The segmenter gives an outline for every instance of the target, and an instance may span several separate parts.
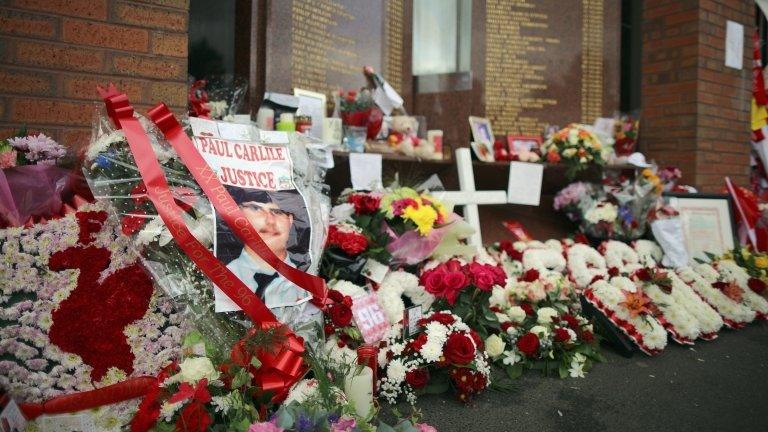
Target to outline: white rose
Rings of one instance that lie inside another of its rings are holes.
[[[502,355],[506,346],[504,341],[497,335],[494,334],[488,337],[485,342],[485,350],[488,355],[493,358],[496,358]]]
[[[203,379],[207,379],[209,382],[218,379],[220,375],[209,358],[205,357],[195,357],[185,359],[179,366],[181,371],[173,377],[175,381],[192,383],[193,384]]]
[[[549,334],[549,330],[545,327],[540,325],[539,325],[532,327],[528,332],[533,333],[542,338],[547,336]]]
[[[575,128],[571,128],[569,131],[568,141],[572,144],[576,144],[578,141],[579,130]]]
[[[495,313],[495,315],[497,319],[499,322],[500,323],[510,322],[511,321],[508,315],[501,313]]]
[[[549,324],[552,322],[552,318],[558,316],[558,312],[554,309],[549,307],[542,307],[537,312],[537,322],[540,324]]]
[[[567,148],[569,149],[565,149],[562,153],[563,157],[567,158],[571,158],[572,157],[576,154],[577,150],[574,148]]]
[[[524,321],[527,315],[525,311],[519,306],[513,306],[506,312],[512,322],[520,323]]]

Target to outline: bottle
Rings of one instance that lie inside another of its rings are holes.
[[[259,108],[257,115],[257,127],[262,130],[270,131],[274,130],[274,110],[265,106]]]
[[[296,130],[296,125],[294,122],[294,117],[292,113],[282,113],[280,116],[280,120],[277,125],[276,130],[279,131],[292,132]]]

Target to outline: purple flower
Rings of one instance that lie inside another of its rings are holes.
[[[315,430],[314,426],[315,426],[311,418],[302,413],[300,414],[296,424],[296,428],[297,432],[311,432]]]
[[[60,158],[65,156],[66,152],[65,148],[49,137],[41,133],[37,136],[31,135],[24,137],[8,139],[8,142],[16,149],[23,152],[26,159],[32,162],[51,163]]]
[[[432,426],[425,423],[416,423],[415,428],[420,432],[438,432],[437,429]]]
[[[580,201],[585,195],[589,193],[589,187],[586,183],[580,182],[575,182],[560,191],[555,197],[553,206],[555,210],[559,210]]]

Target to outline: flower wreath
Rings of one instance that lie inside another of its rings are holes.
[[[673,340],[678,343],[692,345],[694,340],[701,336],[701,331],[697,318],[693,315],[672,295],[675,288],[667,272],[659,269],[649,269],[643,268],[633,272],[631,277],[635,283],[641,287],[642,292],[646,294],[660,310],[662,314],[655,316],[668,332]]]
[[[660,263],[663,257],[663,251],[657,243],[649,240],[640,239],[633,242],[633,247],[638,255],[640,264],[641,264],[645,267],[653,267]]]
[[[623,275],[628,275],[638,270],[643,267],[640,263],[640,259],[636,251],[624,242],[614,240],[610,240],[600,244],[599,251],[604,255],[609,272],[612,276]]]
[[[447,311],[433,312],[418,322],[425,330],[409,340],[403,340],[401,335],[402,325],[396,325],[391,328],[388,336],[385,340],[386,348],[379,351],[379,366],[384,370],[378,383],[379,395],[394,405],[401,396],[413,405],[416,401],[416,393],[426,390],[427,385],[444,391],[453,386],[459,400],[467,402],[476,394],[488,387],[490,383],[490,369],[481,339],[457,316]]]
[[[687,284],[675,273],[671,271],[666,274],[671,280],[672,286],[671,291],[671,295],[677,303],[683,306],[691,315],[697,319],[701,333],[699,337],[704,340],[712,340],[717,338],[717,334],[721,329],[724,324],[721,315],[705,301]]]
[[[743,290],[742,297],[742,302],[757,313],[756,319],[768,320],[768,301],[754,290],[755,284],[759,284],[762,289],[763,283],[759,279],[750,277],[748,273],[733,260],[720,260],[715,263],[715,267],[723,278],[729,282],[735,282]]]
[[[578,288],[586,288],[594,281],[605,278],[608,274],[605,260],[601,254],[592,247],[582,244],[575,244],[568,248],[567,254],[568,260],[568,269],[570,277],[576,284]]]
[[[562,248],[559,250],[547,247],[545,248],[530,248],[523,252],[523,270],[535,269],[541,274],[547,275],[551,273],[561,274],[565,271],[567,263],[565,258],[562,252]]]
[[[729,327],[735,329],[743,327],[748,323],[755,319],[755,312],[740,302],[738,302],[731,298],[721,289],[713,285],[718,282],[719,276],[719,272],[707,264],[696,265],[696,268],[686,267],[677,270],[677,273],[681,280],[686,283],[705,301],[722,316],[724,324]]]
[[[377,293],[378,303],[381,306],[391,325],[399,323],[403,318],[405,310],[405,303],[402,297],[405,296],[410,300],[413,305],[418,305],[422,306],[423,311],[428,311],[435,299],[435,296],[427,292],[419,283],[419,279],[416,275],[403,271],[393,271],[388,273],[378,288]]]
[[[663,325],[653,316],[650,301],[635,285],[631,280],[625,277],[613,277],[610,282],[603,280],[598,280],[593,283],[584,291],[584,298],[602,313],[618,328],[624,333],[645,353],[649,355],[659,354],[667,345],[667,334]]]
[[[182,336],[186,333],[181,314],[177,313],[171,300],[157,291],[139,263],[128,238],[119,234],[119,227],[100,206],[88,205],[60,219],[31,227],[0,230],[0,247],[4,258],[0,263],[0,276],[4,281],[0,295],[0,385],[19,401],[36,403],[59,396],[91,390],[123,381],[130,377],[153,375],[179,354]],[[112,405],[96,411],[94,421],[126,425],[135,409],[137,401]]]

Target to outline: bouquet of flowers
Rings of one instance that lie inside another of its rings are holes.
[[[571,123],[569,126],[557,132],[542,144],[541,151],[547,162],[554,165],[562,162],[568,166],[566,174],[571,180],[579,172],[593,165],[603,166],[607,160],[603,155],[604,150],[603,145],[594,133],[585,126]]]
[[[340,102],[340,114],[344,126],[367,127],[367,139],[375,139],[381,129],[383,121],[383,112],[376,106],[370,89],[365,88],[359,91],[351,90],[346,92],[339,90],[338,95]]]
[[[425,329],[416,336],[403,339],[400,325],[393,326],[386,341],[386,347],[379,352],[379,367],[384,371],[378,385],[379,395],[392,405],[402,398],[414,405],[418,392],[441,393],[453,388],[459,401],[467,402],[490,385],[490,370],[485,353],[482,340],[458,316],[446,311],[438,311],[430,314],[418,322]]]
[[[370,259],[393,266],[417,264],[436,252],[443,242],[451,240],[454,236],[448,235],[451,229],[460,225],[453,223],[461,218],[450,213],[444,204],[427,193],[420,193],[410,188],[402,187],[375,192],[345,192],[340,196],[338,205],[331,210],[332,221],[323,261],[322,273],[329,279],[346,279],[355,281],[366,260]]]
[[[475,261],[468,263],[464,263],[457,259],[452,259],[445,262],[439,263],[434,261],[425,265],[420,276],[420,285],[424,287],[425,291],[435,297],[434,309],[439,310],[449,310],[482,336],[487,336],[490,331],[498,329],[499,324],[494,314],[489,308],[489,298],[494,287],[505,286],[507,281],[507,276],[501,267],[491,264],[486,264]]]
[[[59,214],[71,189],[70,172],[56,165],[66,156],[65,148],[49,137],[41,133],[29,135],[23,129],[14,137],[0,141],[0,227],[29,225],[42,219],[49,219]]]
[[[617,156],[622,157],[628,156],[634,152],[637,144],[639,129],[639,120],[635,117],[631,115],[623,114],[614,122],[614,138],[615,142],[614,147]]]
[[[496,313],[501,315],[501,331],[497,334],[493,334],[485,340],[486,352],[492,361],[504,369],[510,378],[517,378],[527,369],[540,370],[544,376],[557,372],[561,378],[570,377],[583,377],[595,361],[602,361],[602,357],[599,353],[598,342],[590,322],[563,303],[555,303],[556,307],[544,306],[545,302],[537,304],[524,303],[510,307]]]

